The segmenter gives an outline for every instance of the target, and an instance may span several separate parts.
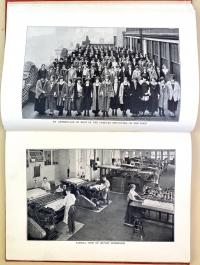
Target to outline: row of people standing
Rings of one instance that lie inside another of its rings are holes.
[[[71,116],[73,109],[77,111],[77,116],[81,116],[82,111],[84,111],[84,116],[90,116],[89,111],[92,110],[96,117],[99,116],[100,110],[103,114],[103,117],[109,117],[108,113],[111,107],[112,111],[112,116],[117,116],[117,111],[120,107],[123,116],[127,116],[127,110],[130,110],[131,116],[144,115],[147,109],[148,111],[148,115],[155,116],[155,114],[159,109],[159,116],[165,116],[165,110],[170,110],[170,116],[174,117],[178,102],[180,98],[180,86],[175,80],[174,74],[170,76],[170,80],[166,83],[164,77],[161,77],[159,82],[156,82],[155,78],[151,78],[151,82],[147,81],[147,76],[143,74],[140,81],[134,77],[130,83],[126,76],[121,84],[116,76],[112,84],[109,76],[105,76],[105,80],[101,83],[99,77],[95,77],[95,82],[91,84],[90,79],[86,78],[84,84],[80,77],[76,79],[75,83],[70,80],[66,83],[61,75],[58,82],[53,75],[51,76],[50,81],[42,77],[36,84],[36,96],[35,111],[39,111],[39,114],[44,115],[46,110],[50,110],[49,114],[52,115],[55,109],[59,112],[59,116],[63,115],[63,110],[67,111],[67,116]]]

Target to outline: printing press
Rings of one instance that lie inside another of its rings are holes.
[[[71,188],[71,193],[73,193],[76,197],[76,201],[75,205],[78,207],[83,208],[94,210],[97,210],[101,205],[103,201],[102,194],[105,190],[105,186],[101,183],[96,183],[96,181],[89,181],[84,179],[76,178],[69,178],[64,180],[60,180],[60,182],[67,186]]]
[[[146,184],[154,183],[154,176],[155,168],[151,163],[151,166],[146,165],[144,166],[143,167],[141,162],[136,162],[135,165],[127,164],[123,164],[119,167],[103,165],[99,166],[101,176],[105,174],[107,179],[109,180],[111,185],[110,187],[111,191],[124,193],[123,192],[129,191],[129,185],[131,184],[135,184],[140,190]]]
[[[35,239],[52,240],[58,238],[58,233],[56,230],[56,224],[62,220],[64,214],[63,197],[62,193],[52,192],[47,192],[39,188],[34,189],[27,191],[28,216],[28,237],[33,240]]]

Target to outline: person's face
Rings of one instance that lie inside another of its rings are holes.
[[[41,78],[41,82],[44,83],[45,79],[43,78]]]
[[[107,83],[109,79],[107,78],[105,78],[105,80]]]
[[[163,85],[165,82],[165,80],[162,80],[160,83]]]
[[[44,181],[45,184],[47,181],[47,179],[42,180]]]

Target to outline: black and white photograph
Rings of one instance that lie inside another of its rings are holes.
[[[85,27],[45,26],[27,26],[22,89],[22,119],[77,120],[146,121],[179,122],[181,98],[181,83],[179,49],[179,28],[136,28],[114,27]]]
[[[170,149],[57,149],[26,149],[27,218],[27,241],[67,241],[86,242],[90,241],[117,242],[132,242],[136,241],[157,242],[174,242],[175,183],[176,159],[176,149]]]

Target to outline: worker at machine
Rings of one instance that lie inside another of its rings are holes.
[[[64,217],[63,222],[65,222],[68,226],[70,235],[71,234],[73,234],[75,230],[75,223],[74,219],[75,211],[75,203],[76,199],[74,194],[71,193],[71,191],[70,187],[67,187],[66,190],[66,195],[64,199],[63,204],[65,207]],[[68,231],[67,232],[68,234]]]
[[[130,190],[127,197],[127,201],[128,203],[125,216],[125,221],[126,223],[129,219],[129,211],[130,203],[134,201],[140,201],[144,199],[135,191],[136,187],[135,184],[130,184]]]
[[[158,187],[159,182],[160,178],[160,171],[158,167],[156,167],[156,169],[154,173],[154,179],[155,187]]]
[[[43,189],[47,191],[50,191],[51,189],[49,181],[48,183],[46,176],[45,178],[44,176],[43,181],[41,185],[41,189]]]
[[[109,202],[109,195],[110,187],[110,183],[106,178],[106,176],[103,176],[102,178],[102,182],[105,187],[105,188],[102,192],[102,197],[104,201],[105,206],[107,204],[108,206]]]
[[[80,177],[80,178],[85,179],[85,173],[83,171]]]
[[[66,185],[63,185],[62,189],[63,187],[63,191],[62,194],[64,198],[67,194],[66,191],[67,186],[66,188]]]

